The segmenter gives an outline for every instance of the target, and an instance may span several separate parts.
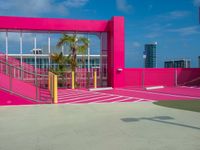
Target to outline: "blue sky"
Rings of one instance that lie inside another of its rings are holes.
[[[158,42],[157,53],[158,67],[163,67],[164,60],[180,58],[187,58],[192,60],[192,66],[197,68],[197,58],[200,54],[200,26],[198,16],[198,7],[200,4],[200,0],[28,0],[0,0],[0,14],[3,15],[26,16],[35,17],[50,17],[63,18],[86,19],[109,19],[113,16],[125,16],[125,37],[126,67],[143,67],[143,60],[142,55],[144,48],[144,44],[147,43]]]

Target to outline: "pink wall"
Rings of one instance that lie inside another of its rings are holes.
[[[141,86],[142,84],[142,69],[140,68],[136,69],[130,68],[126,68],[124,71],[125,77],[124,79],[126,80],[124,82],[125,86]]]
[[[33,104],[37,104],[36,102],[30,101],[26,99],[22,98],[19,96],[13,95],[12,93],[12,95],[8,92],[4,91],[0,89],[0,106],[16,105],[24,105]]]
[[[13,93],[15,93],[19,94],[28,98],[35,99],[36,99],[36,87],[32,85],[29,84],[17,79],[13,78],[12,79],[11,81],[10,78],[10,77],[1,73],[0,74],[0,87],[5,88],[3,89],[12,90]],[[12,88],[10,89],[10,80],[12,83]]]
[[[200,85],[200,69],[188,68],[190,69],[178,68],[179,69],[171,68],[143,68],[145,69],[140,68],[136,69],[137,68],[126,68],[125,71],[125,86],[142,86],[144,82],[145,87],[146,86],[154,86],[161,85],[168,86],[172,86],[176,85],[176,69],[177,71],[177,81],[178,85]],[[188,81],[194,81],[189,83],[188,82]],[[197,79],[198,77],[198,81]]]
[[[178,69],[177,72],[178,81],[177,79],[178,84],[185,85],[200,85],[200,68],[181,68],[183,69]]]
[[[124,51],[124,17],[113,17],[111,22],[110,23],[110,29],[108,41],[108,50],[109,48],[108,55],[108,75],[109,80],[108,85],[109,85],[115,88],[116,87],[123,87],[124,85],[124,66],[125,68],[124,59],[125,56]],[[123,70],[122,71],[118,71],[119,68]]]

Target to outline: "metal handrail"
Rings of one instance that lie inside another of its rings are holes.
[[[26,73],[33,75],[41,76],[45,76],[48,77],[48,75],[40,74],[39,74],[36,72],[32,73],[24,69],[22,68],[24,67],[19,67],[9,64],[6,62],[4,62],[0,60],[1,63],[6,64],[6,65],[17,69]]]
[[[183,83],[182,85],[186,85],[192,83],[196,81],[200,81],[200,77],[198,77],[196,78],[191,80]]]
[[[20,61],[13,57],[7,57],[6,59],[6,55],[7,56],[9,55],[2,54],[0,51],[0,60],[4,60],[4,62],[8,62],[13,64],[16,65],[20,65],[22,67],[23,65],[23,68],[27,68],[27,69],[35,71],[35,67],[32,65],[24,62],[20,62]],[[46,68],[37,68],[36,70],[39,72],[44,71],[49,72],[44,69]],[[5,56],[5,57],[1,57],[1,55],[4,56]]]
[[[38,81],[43,81],[39,79],[42,79],[40,78],[48,79],[48,75],[42,74],[40,74],[36,72],[31,72],[27,70],[23,69],[23,67],[19,67],[11,64],[7,64],[9,63],[1,60],[0,61],[0,65],[1,63],[4,67],[5,65],[5,70],[7,67],[7,71],[9,71],[13,69],[15,69],[19,71],[20,72],[22,72],[28,74],[29,76],[33,76],[35,77],[33,81],[34,81],[32,85],[35,86],[36,90],[35,92],[36,92],[34,98],[32,96],[30,97],[25,94],[24,96],[21,92],[19,93],[14,93],[12,87],[13,89],[13,78],[15,78],[12,73],[9,73],[9,75],[6,71],[6,74],[10,79],[9,80],[9,88],[1,87],[0,88],[10,92],[12,93],[20,96],[33,101],[41,102],[45,102],[45,101],[49,103],[50,102],[51,102],[49,98],[46,98],[46,99],[42,101],[41,98],[41,90],[42,90],[39,86]],[[4,74],[5,74],[4,72],[0,72]]]

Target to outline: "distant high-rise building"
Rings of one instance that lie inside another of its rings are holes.
[[[157,42],[156,42],[152,44],[145,44],[144,56],[146,57],[144,57],[145,59],[144,58],[145,68],[156,68],[156,50]]]
[[[164,67],[167,68],[190,68],[191,61],[187,59],[178,59],[180,60],[175,60],[165,61],[164,63]]]
[[[200,55],[198,58],[199,67],[200,69]]]
[[[200,23],[200,5],[199,7],[199,25]]]
[[[164,63],[164,67],[167,68],[174,68],[174,61],[165,61]]]

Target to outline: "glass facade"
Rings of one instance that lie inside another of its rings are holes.
[[[179,60],[165,61],[164,63],[164,67],[167,68],[190,68],[191,62],[190,64],[190,60],[185,59],[181,59]]]
[[[198,59],[199,69],[200,67],[200,57],[199,55]]]
[[[35,64],[35,60],[36,60],[37,68],[41,68],[45,69],[49,68],[53,66],[56,66],[56,64],[52,62],[49,65],[49,56],[44,56],[37,54],[36,59],[35,57],[34,53],[33,55],[25,56],[22,57],[22,62],[29,64],[34,66]],[[95,68],[100,67],[100,55],[90,55],[90,68]],[[83,67],[82,58],[82,56],[78,56],[77,60],[78,64],[79,67],[82,68],[87,68],[88,66],[87,67],[88,62],[87,57],[84,57],[84,63],[85,67]],[[18,55],[12,54],[12,58],[13,57],[20,61],[20,56]]]
[[[58,33],[53,31],[47,33],[46,31],[42,32],[16,31],[10,31],[4,30],[0,32],[0,54],[5,55],[5,61],[9,61],[16,64],[16,66],[21,67],[27,68],[32,71],[35,69],[35,73],[37,70],[41,71],[41,74],[46,73],[50,68],[54,69],[58,68],[58,64],[57,64],[51,60],[50,55],[53,53],[58,53],[62,52],[62,54],[66,56],[71,53],[69,44],[66,44],[60,47],[56,47],[58,42],[63,33],[62,32]],[[107,80],[108,72],[107,56],[108,52],[108,36],[106,32],[96,33],[97,32],[91,33],[73,32],[69,32],[68,35],[72,35],[76,33],[79,37],[83,37],[89,40],[89,46],[86,51],[82,56],[83,53],[77,54],[77,61],[78,63],[77,70],[81,71],[86,70],[92,74],[92,71],[96,69],[99,70],[98,75],[98,86],[100,83],[102,87],[107,86],[108,78]],[[68,70],[70,70],[70,64],[66,64]]]
[[[144,52],[146,56],[145,61],[145,68],[156,68],[156,48],[157,44],[145,44],[145,52]]]
[[[167,68],[174,68],[174,62],[172,61],[167,61],[165,62],[164,63],[164,67]]]

